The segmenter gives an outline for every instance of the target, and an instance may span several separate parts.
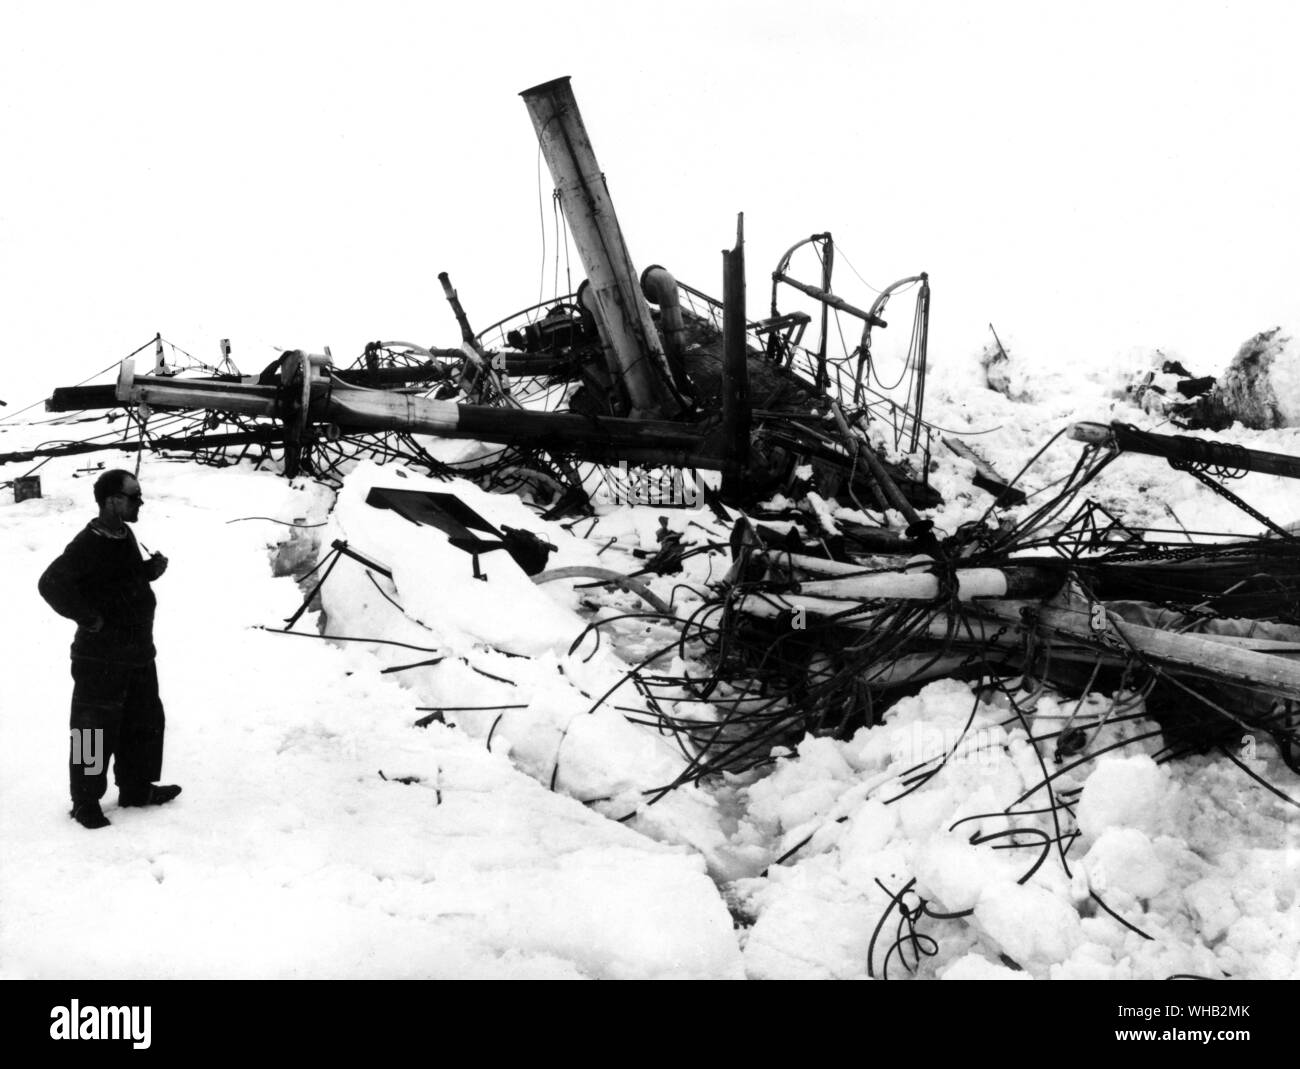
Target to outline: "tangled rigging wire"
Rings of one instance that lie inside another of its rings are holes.
[[[1013,623],[956,599],[956,567],[1005,566],[1009,558],[1038,550],[1059,576],[1059,590],[1089,606],[1136,595],[1182,630],[1201,631],[1243,607],[1265,627],[1300,624],[1300,553],[1292,540],[1236,538],[1204,531],[1206,542],[1163,543],[1158,529],[1097,524],[1095,503],[1087,502],[1069,517],[1085,487],[1116,457],[1113,452],[1087,448],[1054,494],[1012,525],[972,524],[940,543],[933,567],[939,578],[939,596],[928,602],[866,601],[794,625],[776,554],[758,563],[747,543],[735,557],[730,582],[719,587],[683,624],[677,643],[656,650],[650,661],[673,651],[691,670],[666,676],[640,664],[629,674],[646,710],[619,707],[627,716],[672,736],[688,762],[680,777],[648,796],[651,803],[683,783],[760,768],[809,733],[847,740],[859,727],[874,725],[890,702],[915,691],[930,678],[958,676],[974,684],[974,706],[957,738],[946,750],[889,777],[874,792],[888,806],[931,783],[966,741],[978,707],[1009,709],[998,725],[1028,744],[1039,766],[1039,777],[999,812],[966,816],[951,827],[994,819],[1011,823],[1004,831],[977,831],[968,841],[1000,851],[1032,850],[1019,882],[1028,881],[1054,851],[1068,876],[1070,848],[1081,838],[1074,812],[1080,790],[1073,776],[1104,754],[1140,746],[1161,764],[1217,749],[1232,765],[1291,806],[1300,802],[1262,774],[1259,765],[1232,752],[1236,738],[1272,737],[1284,763],[1300,774],[1300,702],[1241,682],[1188,682],[1201,670],[1167,659],[1132,641],[1121,617],[1107,609],[1108,626],[1094,634],[1045,630],[1033,614]],[[914,882],[895,892],[881,885],[890,902],[873,937],[869,972],[887,975],[897,963],[912,973],[939,945],[921,929],[925,922],[959,920],[965,913],[939,913],[914,890]],[[1050,730],[1034,711],[1047,692],[1078,694]],[[1153,938],[1092,890],[1095,907],[1144,940]],[[814,830],[772,863],[783,865],[818,835]],[[893,938],[877,949],[890,915],[897,915]]]

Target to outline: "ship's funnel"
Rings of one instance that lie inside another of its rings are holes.
[[[567,76],[534,87],[521,93],[527,106],[591,288],[591,297],[616,355],[619,372],[627,388],[633,418],[661,418],[679,415],[683,405],[673,392],[667,361],[648,307],[641,293],[638,275],[628,251],[607,188]]]

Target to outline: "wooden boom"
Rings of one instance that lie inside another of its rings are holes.
[[[461,404],[402,393],[352,388],[321,377],[325,359],[296,351],[286,354],[281,369],[282,387],[134,375],[133,358],[124,360],[115,393],[119,402],[162,408],[206,408],[277,419],[285,425],[290,441],[300,437],[308,423],[333,424],[345,431],[397,430],[504,444],[527,445],[580,454],[593,460],[725,470],[730,462],[718,433],[707,435],[691,423],[533,411]]]
[[[1108,424],[1082,422],[1071,425],[1068,432],[1071,439],[1094,445],[1110,446],[1116,449],[1163,457],[1175,466],[1200,464],[1291,478],[1300,478],[1300,457],[1274,453],[1185,435],[1164,435],[1141,430],[1131,425],[1115,422]]]

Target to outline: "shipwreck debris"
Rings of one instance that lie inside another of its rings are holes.
[[[1095,475],[1124,449],[1168,457],[1175,466],[1201,477],[1200,465],[1226,462],[1206,444],[1183,436],[1152,435],[1120,424],[1071,427],[1071,437],[1086,443],[1090,457],[1058,497],[1009,529],[969,528],[924,547],[924,556],[894,555],[828,559],[756,525],[733,536],[735,584],[715,606],[724,619],[736,619],[718,666],[721,680],[755,679],[764,699],[787,715],[782,730],[828,732],[840,738],[876,721],[887,706],[932,678],[956,676],[994,687],[1044,685],[1075,696],[1100,688],[1119,706],[1139,698],[1166,729],[1169,752],[1195,750],[1254,731],[1273,738],[1284,761],[1296,770],[1300,747],[1300,540],[1234,497],[1281,537],[1168,543],[1152,532],[1124,524],[1088,500],[1063,524],[1058,518]],[[1300,459],[1233,447],[1232,467],[1300,478]],[[1073,737],[1067,751],[1087,750]]]
[[[655,264],[638,274],[567,77],[522,93],[587,276],[579,287],[477,331],[447,273],[438,276],[461,333],[456,346],[374,341],[349,365],[336,367],[330,354],[291,350],[256,375],[240,375],[224,342],[219,366],[176,369],[165,362],[160,338],[147,375],[124,359],[116,385],[55,390],[50,411],[127,409],[125,426],[97,441],[46,446],[5,460],[112,449],[177,450],[220,464],[254,457],[337,483],[358,456],[420,465],[437,474],[471,474],[491,489],[527,489],[554,516],[591,508],[592,491],[614,468],[652,470],[671,488],[697,486],[718,515],[737,509],[731,574],[680,628],[680,650],[694,646],[712,675],[687,678],[634,680],[663,730],[680,737],[694,778],[770,760],[773,747],[807,732],[843,735],[876,722],[890,702],[938,675],[954,675],[1007,691],[1014,681],[1078,694],[1105,686],[1117,707],[1138,699],[1159,707],[1161,693],[1193,694],[1197,727],[1178,736],[1199,745],[1243,724],[1272,736],[1293,762],[1297,694],[1289,628],[1300,626],[1300,554],[1295,536],[1220,485],[1238,471],[1300,474],[1298,459],[1113,425],[1077,424],[1070,434],[1086,446],[1073,472],[1049,499],[997,522],[989,517],[947,534],[921,514],[941,501],[927,480],[932,431],[923,416],[931,285],[924,271],[898,280],[864,310],[833,292],[835,246],[829,231],[797,241],[777,263],[767,317],[753,322],[746,312],[743,214],[723,261],[721,301]],[[1086,485],[1123,452],[1161,455],[1235,502],[1273,531],[1270,539],[1166,543],[1081,496]],[[890,299],[914,296],[912,331],[898,384],[882,384],[872,351]],[[524,533],[485,529],[443,509],[467,552],[506,547],[531,574],[545,576],[546,547]],[[1002,508],[1024,504],[1024,493],[956,437],[944,443],[976,465],[976,480]],[[758,515],[757,504],[788,490],[807,510],[784,525]],[[826,343],[837,314],[860,320],[862,335],[852,350],[835,356]],[[905,531],[831,517],[836,500],[868,516],[901,516]],[[483,449],[454,464],[436,457],[434,439],[466,439]],[[813,316],[780,305],[790,291],[817,304],[817,341],[804,343]],[[663,544],[651,563],[658,572],[680,567],[682,546]],[[622,584],[671,619],[668,603],[626,575]],[[792,265],[806,249],[819,257],[816,283]],[[672,712],[683,701],[715,709],[712,721]],[[721,488],[703,482],[700,472],[718,473]],[[1085,753],[1075,735],[1061,752]],[[995,331],[996,366],[1007,356]]]
[[[1011,484],[971,447],[959,438],[952,435],[944,435],[941,440],[949,450],[974,464],[976,469],[972,484],[994,495],[997,506],[1007,508],[1022,504],[1026,498],[1025,492]]]
[[[428,347],[408,342],[372,342],[351,366],[336,368],[330,355],[291,350],[256,376],[239,375],[224,341],[219,366],[181,374],[165,364],[159,338],[151,372],[138,375],[130,359],[122,362],[118,385],[56,389],[47,406],[53,412],[119,407],[165,416],[161,423],[138,419],[136,448],[183,449],[219,464],[250,455],[280,459],[286,473],[336,477],[340,465],[362,453],[445,469],[419,441],[423,434],[503,446],[476,474],[545,488],[556,511],[586,508],[589,467],[620,464],[723,476],[719,500],[746,506],[788,485],[801,465],[812,462],[818,493],[868,496],[911,514],[940,500],[926,481],[926,464],[888,463],[866,440],[864,426],[878,414],[898,445],[929,451],[929,432],[922,419],[929,290],[927,275],[910,276],[883,291],[867,312],[831,293],[831,234],[813,236],[823,256],[821,286],[806,285],[790,273],[791,248],[773,274],[772,316],[755,324],[745,314],[743,216],[732,249],[724,253],[723,300],[714,300],[656,264],[637,275],[567,77],[527,89],[523,95],[587,276],[577,292],[528,309],[476,333],[446,272],[438,276],[462,334],[458,347]],[[871,332],[892,295],[920,286],[906,373],[908,392],[902,403],[872,389]],[[780,285],[818,301],[823,325],[815,353],[800,346],[807,313],[782,313],[776,301]],[[862,340],[854,351],[834,360],[827,352],[828,316],[841,311],[864,321]],[[129,435],[79,447],[116,449]]]

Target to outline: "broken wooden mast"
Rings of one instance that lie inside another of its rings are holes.
[[[293,350],[283,355],[279,372],[280,387],[206,382],[198,380],[135,376],[133,359],[124,360],[115,393],[119,402],[163,408],[209,408],[274,419],[283,425],[285,442],[293,447],[307,440],[309,424],[331,424],[346,431],[402,431],[550,449],[608,463],[623,460],[631,463],[722,470],[728,465],[724,446],[689,423],[522,410],[517,408],[461,404],[392,391],[353,388],[333,376],[326,357]]]

